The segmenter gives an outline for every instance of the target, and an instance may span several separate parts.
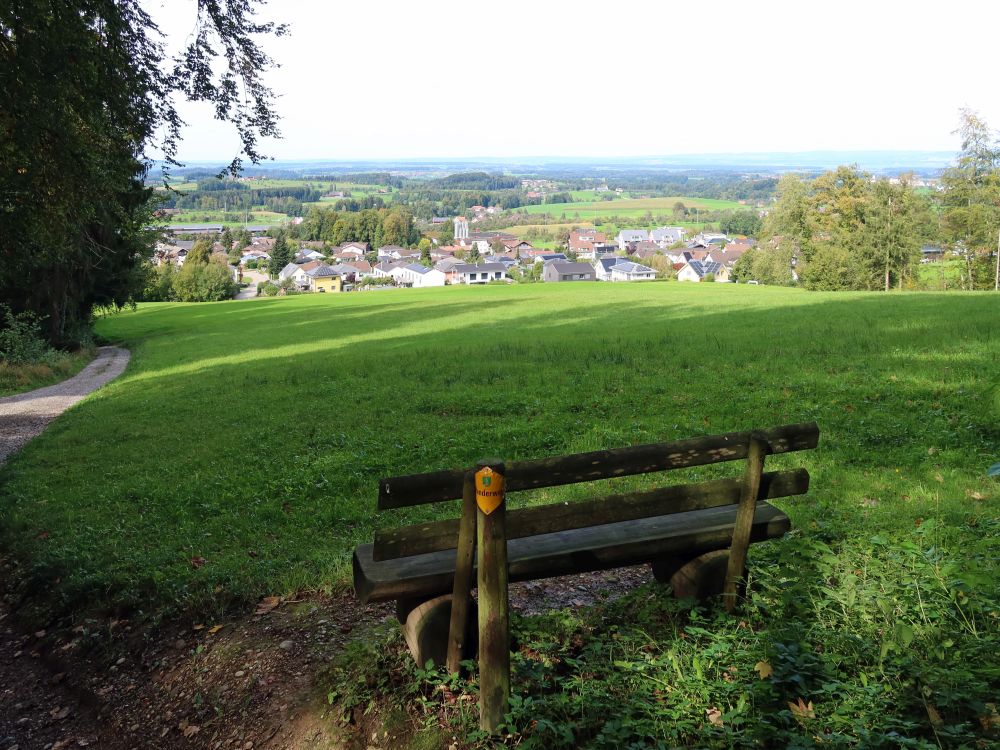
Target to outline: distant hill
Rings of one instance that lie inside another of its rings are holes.
[[[712,173],[777,173],[791,171],[823,171],[841,165],[856,164],[863,169],[881,174],[911,171],[925,175],[935,174],[952,163],[955,153],[944,151],[820,151],[686,154],[634,157],[605,157],[419,158],[400,160],[276,160],[260,166],[246,165],[246,176],[278,177],[350,174],[378,172],[402,176],[438,178],[459,173],[487,173],[495,179],[498,173],[510,175],[563,175],[590,176],[629,172]],[[175,176],[199,177],[217,173],[223,163],[188,162],[186,167],[172,170]],[[159,165],[153,165],[152,173],[159,171]]]

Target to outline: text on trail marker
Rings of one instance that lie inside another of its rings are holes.
[[[504,476],[489,467],[484,467],[476,472],[475,477],[477,507],[485,514],[489,515],[504,501]]]

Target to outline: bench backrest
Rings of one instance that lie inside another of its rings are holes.
[[[505,480],[507,492],[519,491],[745,459],[752,436],[766,441],[769,455],[816,448],[820,428],[814,423],[775,427],[767,430],[740,432],[541,459],[506,463]],[[561,503],[507,511],[508,539],[739,503],[742,480],[733,478],[609,496],[586,502]],[[378,509],[385,510],[462,498],[464,483],[471,468],[395,477],[380,480]],[[375,532],[373,556],[378,561],[456,548],[459,523],[458,518]],[[764,473],[758,499],[771,499],[803,494],[808,490],[809,476],[803,468],[790,471]]]

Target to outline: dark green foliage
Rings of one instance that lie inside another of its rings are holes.
[[[306,215],[303,222],[289,230],[291,236],[300,239],[326,242],[337,245],[347,242],[366,242],[374,248],[390,244],[405,246],[417,244],[420,239],[420,233],[414,223],[412,214],[404,208],[395,207],[391,209],[366,209],[353,213],[347,213],[324,207],[313,207]]]
[[[751,237],[756,237],[760,231],[763,222],[757,212],[748,210],[749,211],[737,211],[724,217],[720,222],[720,230],[724,233],[730,235],[743,235]]]
[[[237,284],[233,281],[229,268],[223,263],[216,260],[207,261],[191,260],[190,252],[184,265],[179,269],[169,262],[156,267],[145,264],[145,283],[141,293],[143,301],[157,302],[174,301],[195,302],[218,301],[231,299],[237,291]]]
[[[213,261],[208,263],[195,263],[185,262],[184,266],[177,272],[173,280],[173,289],[177,299],[183,302],[206,302],[232,299],[238,287],[232,279],[229,269],[225,264]]]
[[[29,311],[14,314],[8,305],[0,303],[0,361],[15,365],[28,364],[42,361],[51,350],[42,334],[42,326],[38,316]]]
[[[429,185],[436,188],[469,190],[490,191],[516,189],[520,187],[520,178],[501,175],[492,175],[484,172],[455,173],[446,177],[431,180]]]
[[[284,28],[255,22],[255,0],[199,0],[196,29],[182,55],[169,60],[154,23],[138,0],[31,0],[0,5],[0,88],[5,103],[0,108],[0,261],[0,296],[17,312],[29,310],[45,318],[45,334],[52,344],[65,344],[84,336],[94,308],[121,308],[140,293],[144,279],[139,266],[152,249],[153,237],[144,229],[150,220],[150,191],[141,183],[147,167],[146,151],[157,138],[168,165],[174,163],[182,125],[173,101],[174,94],[214,103],[219,116],[234,123],[247,156],[258,160],[257,137],[276,134],[276,122],[270,106],[271,94],[259,77],[271,64],[256,38],[263,33],[283,33]]]
[[[177,274],[177,267],[172,263],[164,263],[159,266],[153,266],[147,262],[143,264],[146,275],[146,279],[142,293],[142,301],[159,302],[173,301],[177,299],[174,289],[174,280]]]
[[[293,252],[288,242],[286,234],[283,230],[279,230],[275,237],[275,241],[273,246],[269,253],[270,259],[268,264],[271,276],[276,277],[283,268],[291,262],[292,258]]]

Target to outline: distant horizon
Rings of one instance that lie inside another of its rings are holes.
[[[688,169],[697,171],[726,169],[733,170],[756,169],[771,171],[787,171],[799,169],[827,169],[842,165],[855,165],[866,170],[941,170],[953,164],[956,152],[940,150],[903,150],[869,149],[859,150],[815,149],[798,151],[751,151],[682,153],[636,156],[567,156],[549,155],[493,156],[415,156],[394,158],[382,157],[326,157],[269,159],[257,164],[245,163],[243,171],[292,169],[346,166],[423,167],[458,165],[506,168],[577,166],[613,170],[632,167],[647,170],[664,169],[674,171]],[[218,168],[228,164],[229,160],[221,158],[217,160],[202,159],[185,161],[181,169]]]

